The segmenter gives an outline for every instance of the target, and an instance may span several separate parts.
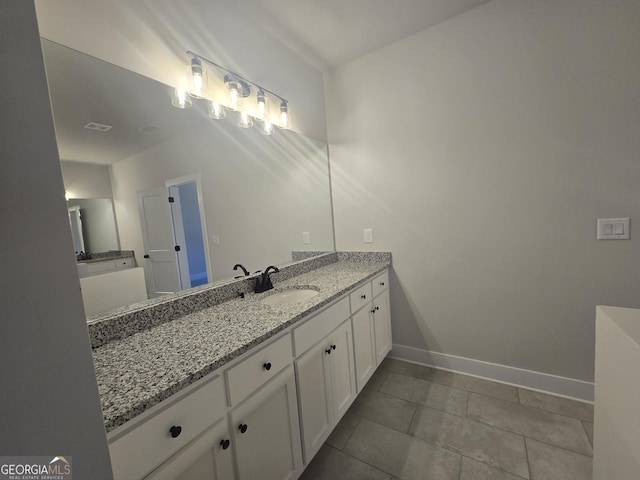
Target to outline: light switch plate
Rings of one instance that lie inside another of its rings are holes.
[[[630,218],[608,218],[606,219],[597,219],[597,240],[626,240],[630,239]]]
[[[310,244],[310,236],[309,232],[302,232],[303,242],[303,244]]]
[[[373,238],[372,229],[368,228],[370,229],[364,229],[364,243],[373,243]]]
[[[216,246],[220,246],[220,239],[218,235],[212,235],[211,238],[212,245]]]

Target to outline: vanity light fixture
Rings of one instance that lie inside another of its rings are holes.
[[[210,118],[217,119],[224,119],[227,115],[226,110],[237,112],[238,126],[242,128],[249,128],[256,123],[263,135],[271,135],[276,126],[282,129],[291,129],[291,119],[288,100],[226,68],[191,51],[186,51],[191,58],[188,66],[189,80],[188,90],[176,89],[172,97],[172,104],[179,108],[189,108],[192,104],[192,98],[199,99],[205,99],[209,101],[208,110]],[[221,86],[224,82],[224,88],[212,88],[210,93],[208,75],[219,80]],[[216,67],[209,72],[204,63]],[[220,71],[221,75],[214,75],[215,68]],[[279,101],[279,115],[271,110],[277,111],[277,106]],[[275,103],[272,110],[269,103]],[[256,100],[249,101],[249,97]]]

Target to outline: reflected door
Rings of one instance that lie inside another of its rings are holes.
[[[175,237],[168,191],[164,186],[154,189],[138,192],[138,201],[145,253],[145,272],[150,298],[156,297],[181,290],[181,285]]]

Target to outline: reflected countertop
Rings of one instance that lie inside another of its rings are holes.
[[[110,431],[181,390],[302,319],[334,301],[356,286],[372,278],[390,266],[390,253],[343,253],[336,255],[337,261],[281,281],[274,278],[274,289],[301,287],[314,288],[319,294],[305,301],[286,305],[270,306],[261,304],[260,300],[271,293],[247,293],[244,298],[238,298],[196,311],[118,340],[110,341],[92,350],[106,430]]]

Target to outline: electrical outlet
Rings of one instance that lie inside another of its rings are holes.
[[[310,233],[308,232],[302,232],[303,242],[305,244],[310,244]]]
[[[373,243],[373,236],[372,229],[368,228],[370,229],[364,229],[364,243]]]
[[[214,246],[219,246],[220,244],[220,240],[219,236],[215,235],[212,235],[211,237],[211,241]]]

